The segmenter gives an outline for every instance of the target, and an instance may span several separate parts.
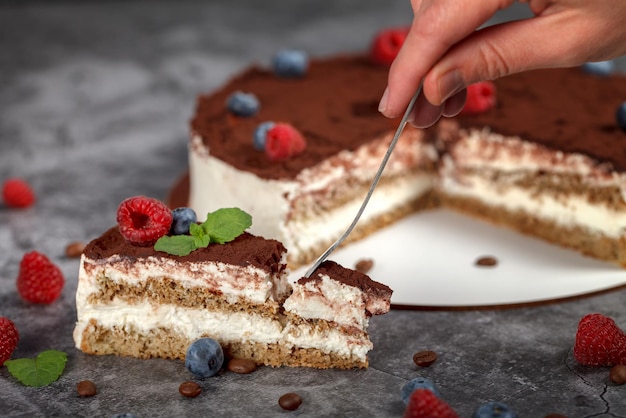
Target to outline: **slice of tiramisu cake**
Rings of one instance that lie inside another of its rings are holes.
[[[187,233],[172,234],[174,229],[180,231],[181,220],[176,209],[168,219],[169,209],[159,201],[139,196],[123,201],[118,212],[118,225],[87,245],[82,255],[76,299],[78,320],[74,332],[75,345],[85,353],[124,355],[145,358],[155,357],[184,359],[188,346],[197,339],[208,336],[219,341],[228,356],[253,360],[259,364],[335,368],[368,367],[367,354],[373,347],[367,333],[368,317],[389,311],[391,291],[387,286],[373,281],[364,275],[330,262],[325,263],[309,278],[295,284],[295,293],[287,278],[286,249],[280,242],[246,233],[251,221],[248,214],[235,208],[225,209],[210,213],[204,223],[199,224],[184,210]]]

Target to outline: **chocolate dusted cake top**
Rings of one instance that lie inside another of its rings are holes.
[[[554,150],[585,154],[601,163],[611,163],[616,171],[626,171],[626,133],[619,127],[616,117],[617,108],[626,98],[626,76],[616,75],[603,77],[589,74],[578,68],[567,69],[546,69],[515,74],[495,81],[496,87],[496,106],[485,113],[473,116],[461,116],[456,118],[462,127],[477,126],[489,126],[494,132],[509,136],[518,136],[525,140],[536,142]]]
[[[382,116],[378,111],[378,103],[386,85],[387,69],[373,65],[366,56],[341,56],[323,60],[312,60],[307,74],[301,78],[282,78],[260,67],[253,67],[236,76],[214,94],[198,97],[196,113],[191,122],[191,131],[200,135],[208,146],[212,155],[243,171],[250,171],[263,178],[277,179],[292,178],[305,168],[312,166],[343,150],[354,150],[374,137],[389,131],[398,123]],[[307,140],[307,148],[303,153],[283,161],[270,161],[264,152],[256,150],[253,145],[253,134],[258,125],[264,121],[286,122],[298,129]],[[231,114],[226,107],[227,96],[237,91],[255,94],[260,102],[260,111],[252,117],[238,117]]]
[[[371,63],[366,55],[346,55],[332,58],[312,60],[308,73],[302,78],[281,78],[261,67],[253,67],[236,76],[214,94],[199,96],[195,114],[191,122],[192,131],[200,135],[208,146],[212,155],[240,170],[252,172],[263,178],[275,179],[295,177],[302,169],[312,166],[345,149],[353,150],[381,134],[395,130],[399,120],[388,120],[377,111],[378,102],[386,85],[388,69]],[[626,134],[618,127],[615,116],[616,109],[626,98],[626,76],[601,77],[584,73],[580,68],[539,70],[513,75],[496,80],[496,106],[484,114],[457,118],[462,126],[489,127],[495,132],[512,135],[547,146],[552,149],[585,154],[603,163],[610,162],[617,171],[626,171]],[[268,120],[290,123],[304,135],[307,141],[307,148],[303,153],[284,161],[270,161],[263,152],[257,151],[252,144],[253,132],[259,124]],[[255,94],[261,102],[260,112],[251,117],[238,117],[230,114],[225,105],[228,96],[236,90]]]
[[[85,248],[83,252],[84,256],[93,260],[97,260],[119,255],[127,259],[135,260],[150,257],[158,257],[169,258],[181,261],[196,262],[220,262],[244,267],[249,265],[269,271],[274,272],[278,269],[284,270],[286,266],[281,260],[286,249],[279,241],[259,237],[245,232],[227,244],[210,244],[205,248],[200,248],[185,256],[178,256],[155,250],[152,245],[144,247],[131,244],[119,233],[118,227],[112,227],[101,236],[91,241]]]
[[[298,284],[304,284],[311,281],[319,280],[319,277],[326,275],[347,285],[358,288],[365,293],[386,299],[390,299],[393,292],[387,285],[374,281],[368,276],[358,271],[346,268],[331,260],[326,260],[320,265],[310,277],[304,277],[298,280]]]

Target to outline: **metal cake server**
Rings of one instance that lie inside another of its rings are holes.
[[[381,177],[385,167],[400,136],[403,131],[417,99],[421,91],[422,87],[421,83],[410,101],[391,142],[373,180],[368,192],[357,213],[352,222],[342,235],[325,251],[305,273],[304,277],[310,277],[315,271],[328,257],[336,248],[340,246],[349,235],[358,222],[368,203]]]

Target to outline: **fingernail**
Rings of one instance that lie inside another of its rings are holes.
[[[442,102],[446,100],[461,90],[465,87],[460,73],[456,70],[452,70],[441,77],[439,83],[439,87],[442,99]]]
[[[386,110],[387,110],[388,96],[388,87],[386,87],[379,103],[378,110],[380,112],[384,114],[385,114]]]

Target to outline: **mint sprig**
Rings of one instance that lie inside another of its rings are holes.
[[[223,208],[207,214],[206,221],[199,225],[194,223],[190,224],[190,235],[183,235],[163,236],[155,243],[154,250],[160,251],[179,256],[185,256],[197,249],[201,248],[205,248],[212,243],[223,244],[232,241],[252,225],[252,216],[238,208]]]
[[[57,380],[63,372],[67,361],[67,353],[56,350],[47,350],[38,354],[36,359],[26,358],[6,360],[4,364],[7,368],[10,374],[26,386],[38,387],[45,386]]]

